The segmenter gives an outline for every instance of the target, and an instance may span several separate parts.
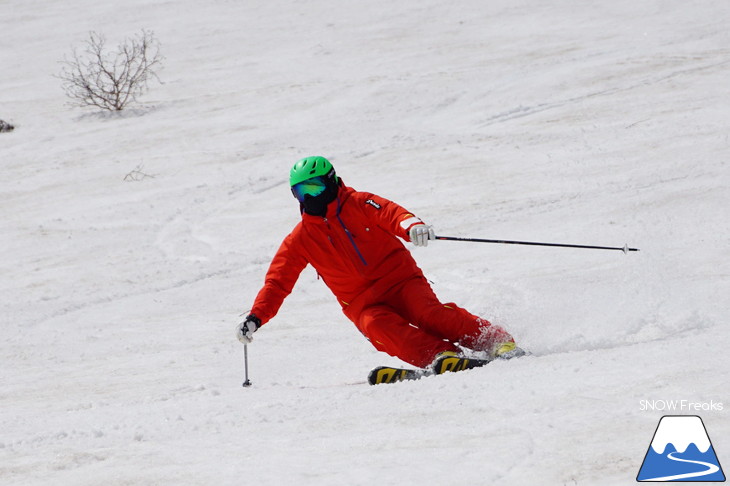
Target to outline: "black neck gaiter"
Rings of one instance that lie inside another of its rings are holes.
[[[319,195],[314,197],[310,196],[306,196],[302,205],[304,212],[310,215],[324,217],[326,214],[328,205],[336,199],[339,188],[339,185],[335,183],[330,184],[328,183],[324,191]]]

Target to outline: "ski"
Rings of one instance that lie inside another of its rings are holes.
[[[396,367],[381,366],[372,370],[368,376],[368,383],[371,385],[400,382],[402,381],[417,380],[423,377],[433,374],[433,370],[421,369],[398,368]]]
[[[439,375],[448,372],[456,372],[483,366],[491,362],[492,360],[471,358],[455,356],[441,356],[430,368],[424,369],[414,368],[416,369],[381,366],[374,369],[368,374],[368,384],[373,385],[415,380],[428,376],[435,375]]]
[[[475,368],[484,366],[493,360],[487,359],[482,359],[453,356],[443,356],[437,360],[434,366],[435,374],[442,374],[448,372],[456,372]]]

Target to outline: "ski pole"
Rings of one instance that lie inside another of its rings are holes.
[[[464,241],[471,242],[490,243],[537,246],[576,248],[590,249],[613,250],[618,250],[622,251],[626,254],[631,251],[639,251],[639,248],[631,248],[626,245],[623,247],[613,247],[603,246],[583,245],[569,244],[551,243],[533,242],[523,241],[504,240],[471,238],[467,238],[444,236],[435,236],[436,240]]]
[[[249,380],[248,373],[248,360],[247,345],[248,344],[244,343],[244,354],[245,376],[245,380],[242,385],[244,387],[248,387],[252,385],[251,381]]]

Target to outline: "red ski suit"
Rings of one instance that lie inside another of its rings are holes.
[[[512,341],[512,337],[505,331],[453,304],[441,304],[411,254],[397,237],[409,241],[408,229],[421,221],[396,203],[370,193],[358,192],[342,184],[336,200],[328,205],[325,217],[302,214],[302,220],[284,240],[273,259],[267,273],[264,285],[257,295],[251,312],[265,324],[277,313],[286,296],[290,294],[300,274],[307,264],[311,264],[338,300],[344,313],[371,342],[375,348],[419,367],[427,366],[439,352],[458,351],[455,342],[470,349],[490,351],[496,343]]]

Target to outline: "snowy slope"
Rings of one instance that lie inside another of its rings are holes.
[[[681,410],[702,415],[721,464],[730,464],[729,262],[730,3],[722,1],[463,1],[339,2],[331,1],[214,1],[44,2],[0,1],[0,119],[15,123],[15,132],[0,134],[1,294],[0,483],[29,485],[160,484],[632,484],[662,412],[641,410],[641,399],[725,403],[725,410]],[[242,389],[243,353],[232,329],[261,286],[270,257],[299,216],[286,184],[289,167],[297,158],[316,153],[330,158],[347,184],[396,200],[448,235],[640,247],[631,253],[442,242],[412,250],[439,295],[508,328],[535,356],[456,375],[378,388],[363,384],[370,367],[400,362],[373,350],[341,313],[323,284],[309,268],[280,312],[249,347],[252,388]],[[161,41],[166,66],[140,106],[116,116],[67,107],[58,79],[59,61],[93,29],[106,35],[111,45],[143,28],[152,29]],[[136,167],[150,176],[138,181],[123,180]]]

